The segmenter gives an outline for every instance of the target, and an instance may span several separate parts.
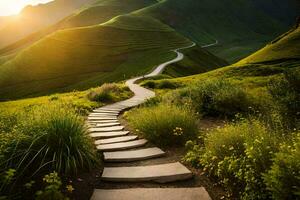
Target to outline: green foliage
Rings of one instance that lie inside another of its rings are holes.
[[[128,113],[128,118],[130,125],[136,129],[139,134],[140,134],[150,141],[160,146],[169,146],[180,145],[191,139],[195,138],[198,131],[196,123],[197,118],[191,111],[185,108],[180,108],[175,106],[165,105],[157,105],[159,106],[146,107],[133,110]]]
[[[5,171],[1,170],[0,177],[0,198],[1,200],[5,200],[9,199],[8,196],[5,195],[5,192],[10,189],[11,185],[15,179],[16,171],[15,169],[8,169]]]
[[[274,131],[269,129],[259,121],[255,120],[250,121],[246,120],[235,124],[227,125],[222,128],[218,128],[208,133],[204,141],[204,146],[199,145],[195,145],[191,143],[187,144],[190,150],[184,160],[191,162],[197,167],[202,166],[205,172],[215,177],[225,186],[229,189],[230,188],[232,193],[237,193],[243,199],[264,199],[269,197],[262,175],[264,173],[271,167],[274,153],[278,151],[278,147],[280,140],[278,133],[274,133]]]
[[[151,80],[148,80],[142,83],[141,85],[147,87],[147,88],[156,89],[175,89],[179,87],[179,84],[166,79],[162,80],[157,83]]]
[[[283,143],[280,148],[279,152],[275,154],[275,158],[273,160],[273,164],[268,172],[264,176],[265,181],[267,188],[272,194],[272,198],[276,200],[287,199],[300,199],[300,133],[298,132],[292,139],[291,141]]]
[[[29,174],[33,175],[44,169],[52,169],[65,174],[73,174],[78,172],[79,170],[90,169],[98,162],[92,141],[87,134],[87,130],[82,119],[70,108],[54,107],[49,106],[47,107],[43,107],[19,114],[18,126],[14,126],[14,131],[10,133],[7,133],[7,137],[13,140],[10,141],[6,140],[1,149],[2,161],[5,160],[4,165],[16,169],[19,175]]]
[[[299,126],[299,124],[300,115],[300,71],[299,69],[297,70],[289,70],[284,73],[283,77],[276,79],[272,80],[269,84],[268,89],[270,93],[280,106],[280,112],[283,117],[284,115],[284,122],[292,126]]]
[[[61,190],[62,182],[60,178],[56,172],[54,172],[44,176],[43,181],[44,181],[46,185],[44,189],[36,192],[36,200],[68,200],[69,198],[64,195]]]
[[[109,103],[116,102],[123,98],[129,98],[131,94],[131,92],[128,87],[127,87],[123,85],[111,84],[113,83],[107,84],[108,83],[104,84],[100,87],[92,89],[90,91],[87,95],[88,99],[89,99],[92,101],[100,102],[105,103]]]
[[[204,115],[213,116],[225,116],[232,117],[239,113],[246,113],[249,109],[252,104],[245,90],[238,86],[233,84],[227,80],[219,79],[212,79],[205,82],[202,82],[181,90],[176,91],[174,92],[178,94],[171,94],[164,99],[173,102],[179,105],[182,104],[186,104],[190,103],[193,108],[197,111]]]

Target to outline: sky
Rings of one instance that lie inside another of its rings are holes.
[[[30,5],[28,4],[35,5],[41,3],[45,3],[53,0],[0,0],[0,16],[5,16],[18,14],[25,6]]]

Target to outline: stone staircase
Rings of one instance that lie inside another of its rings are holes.
[[[155,96],[155,93],[134,83],[143,77],[137,78],[131,79],[126,82],[127,86],[135,93],[135,96],[127,100],[99,108],[95,110],[88,116],[87,123],[89,127],[90,136],[95,139],[95,144],[98,150],[103,152],[105,164],[101,179],[103,181],[112,182],[116,184],[122,184],[128,182],[155,182],[161,184],[189,179],[193,177],[192,172],[179,162],[174,162],[158,164],[151,164],[151,159],[167,156],[164,151],[156,147],[150,147],[146,146],[148,141],[133,134],[125,130],[118,119],[121,112],[136,106]],[[118,189],[95,189],[91,199],[94,200],[210,200],[208,193],[203,187],[189,188],[161,188],[140,188]],[[144,77],[151,77],[160,73],[166,65],[176,62],[183,58],[183,54],[175,50],[177,54],[177,58],[162,64],[155,69],[152,73],[145,76]],[[149,160],[151,165],[134,165],[135,161]],[[106,166],[110,163],[118,163],[118,166]],[[129,162],[133,162],[133,166],[124,165]]]

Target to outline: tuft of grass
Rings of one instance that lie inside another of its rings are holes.
[[[107,103],[116,102],[123,98],[128,98],[132,95],[130,90],[127,86],[113,83],[106,83],[101,86],[101,87],[90,89],[89,93],[87,95],[88,99],[89,99],[92,101]]]
[[[81,170],[89,170],[97,164],[99,163],[93,143],[87,133],[87,129],[85,126],[84,119],[78,116],[72,109],[64,107],[49,106],[46,108],[38,108],[22,114],[19,113],[18,126],[14,126],[13,132],[8,133],[8,138],[13,135],[16,136],[12,141],[7,142],[6,146],[1,153],[6,159],[4,166],[11,168],[16,169],[19,176],[24,176],[26,173],[32,176],[38,173],[42,170],[55,170],[60,173],[67,174],[75,174]]]
[[[184,143],[189,140],[194,139],[197,134],[198,130],[197,123],[197,117],[189,110],[185,108],[180,108],[175,106],[165,105],[154,106],[135,109],[128,114],[127,117],[131,126],[135,128],[137,132],[150,141],[160,146],[173,146],[185,144]]]

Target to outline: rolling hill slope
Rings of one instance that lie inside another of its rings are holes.
[[[289,31],[272,42],[265,47],[251,55],[247,58],[233,65],[226,67],[218,69],[205,73],[197,75],[189,76],[181,78],[172,79],[172,81],[177,82],[183,85],[190,85],[194,83],[198,83],[210,79],[227,79],[234,82],[242,85],[246,88],[255,92],[260,89],[265,90],[265,88],[273,78],[279,78],[282,74],[288,70],[294,74],[299,77],[300,75],[300,47],[299,43],[300,39],[300,27],[298,26]]]
[[[30,45],[48,35],[58,30],[62,30],[68,28],[82,27],[92,25],[100,24],[105,22],[119,15],[126,14],[131,12],[148,6],[158,2],[155,0],[101,0],[97,0],[92,4],[88,5],[53,25],[42,29],[42,30],[35,32],[1,49],[0,50],[0,55],[10,54],[25,47]]]
[[[104,24],[81,28],[69,29],[63,31],[59,31],[43,39],[21,52],[14,58],[0,67],[0,96],[4,98],[12,96],[19,96],[31,94],[39,92],[48,92],[59,88],[61,91],[63,87],[73,88],[81,88],[80,84],[83,80],[82,87],[87,88],[105,82],[124,79],[139,73],[143,73],[149,70],[155,65],[174,56],[169,50],[192,43],[167,26],[152,18],[126,15],[120,16]]]
[[[262,1],[254,0],[170,0],[166,0],[159,3],[136,12],[141,15],[152,16],[169,25],[183,35],[200,44],[205,44],[218,40],[220,44],[216,47],[211,47],[210,50],[219,56],[231,62],[236,61],[248,55],[261,47],[268,41],[288,30],[290,25],[295,22],[295,18],[300,12],[300,8],[299,1],[295,0],[289,0],[287,1],[275,0]]]
[[[279,37],[267,45],[267,46],[246,58],[237,63],[236,65],[254,64],[257,63],[277,63],[289,61],[296,61],[300,62],[300,27],[298,24],[297,26],[288,32]]]
[[[91,2],[95,0],[56,0],[45,4],[41,4],[34,6],[28,6],[24,8],[18,16],[5,17],[4,16],[0,22],[0,48],[2,48],[21,39],[26,36],[41,29],[58,22],[58,21],[71,14],[75,10],[86,4]]]

